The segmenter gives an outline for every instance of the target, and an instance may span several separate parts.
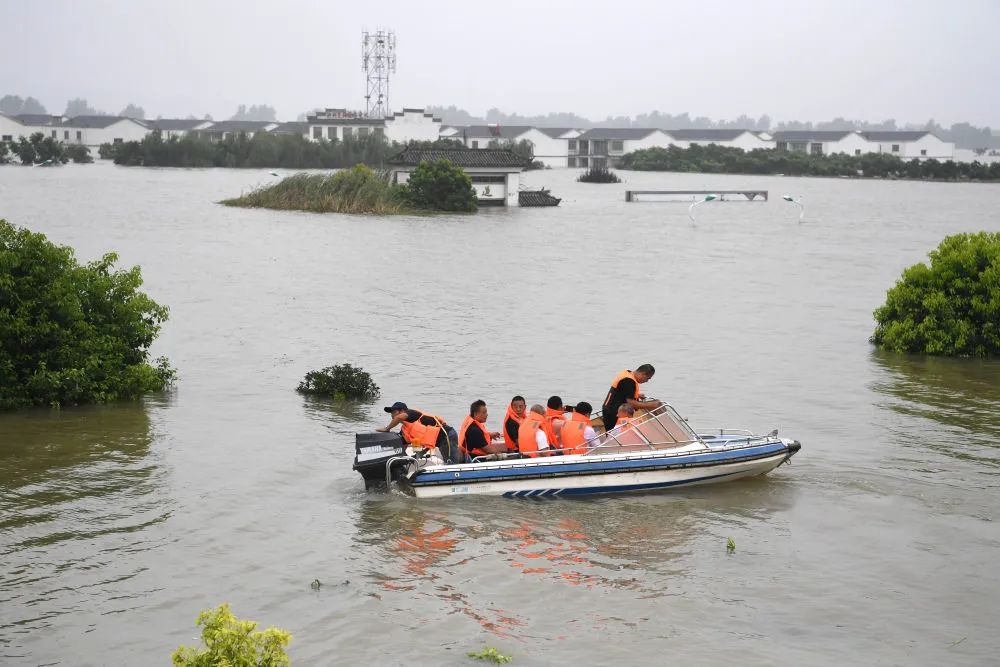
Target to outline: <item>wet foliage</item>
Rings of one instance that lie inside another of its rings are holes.
[[[202,612],[197,619],[197,625],[202,627],[202,641],[205,649],[183,646],[175,650],[171,656],[173,667],[214,667],[222,665],[256,667],[285,667],[292,664],[285,650],[293,637],[285,630],[274,627],[261,631],[256,630],[257,622],[238,619],[232,612],[229,605],[225,603],[214,609]]]
[[[390,184],[387,173],[377,172],[364,165],[357,165],[352,168],[332,174],[295,174],[275,184],[263,186],[239,197],[221,201],[223,205],[231,206],[285,210],[299,210],[320,213],[330,212],[390,214],[406,212],[407,206],[398,187]]]
[[[577,178],[577,182],[596,183],[620,183],[621,179],[612,171],[603,167],[594,167],[589,169]]]
[[[401,196],[412,208],[435,211],[470,212],[477,210],[476,196],[472,186],[471,178],[462,169],[446,159],[422,162],[410,173],[408,182],[401,188]]]
[[[881,153],[814,155],[800,152],[774,149],[758,149],[747,151],[738,148],[710,144],[705,146],[695,145],[688,148],[673,146],[667,148],[655,147],[627,153],[621,160],[620,168],[644,171],[664,171],[743,174],[782,174],[790,176],[832,176],[921,179],[930,180],[1000,180],[1000,162],[993,163],[942,161],[934,159],[906,161],[896,155]]]
[[[327,367],[317,371],[308,372],[296,390],[300,393],[308,395],[328,397],[338,399],[371,400],[377,399],[380,395],[380,389],[368,373],[361,368],[345,363]]]
[[[71,248],[52,244],[45,236],[0,220],[0,410],[36,405],[72,405],[134,398],[166,388],[175,376],[166,359],[149,360],[149,350],[169,312],[139,289],[143,283],[139,266],[126,270],[116,269],[117,255],[109,252],[100,259],[84,265],[78,263]]]
[[[918,263],[905,270],[900,280],[888,291],[885,304],[874,311],[877,326],[870,341],[879,347],[893,351],[949,356],[992,357],[1000,355],[1000,233],[979,232],[974,234],[959,234],[946,237],[937,248],[929,253],[930,264]]]

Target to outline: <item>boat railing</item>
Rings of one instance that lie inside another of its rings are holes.
[[[591,453],[605,453],[598,450],[605,449],[627,447],[643,447],[651,450],[667,447],[676,447],[696,443],[705,444],[671,405],[664,403],[657,408],[627,422],[624,428],[617,426],[588,443]]]
[[[721,428],[717,430],[719,436],[735,435],[746,436],[756,436],[751,430],[745,429],[739,429]]]

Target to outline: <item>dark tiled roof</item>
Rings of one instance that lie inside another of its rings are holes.
[[[837,141],[852,133],[852,131],[827,131],[805,130],[798,130],[794,131],[777,131],[772,134],[776,141]]]
[[[684,129],[672,130],[664,130],[668,134],[678,139],[686,140],[721,141],[730,141],[749,131],[748,130],[736,129]]]
[[[366,118],[362,117],[348,118],[318,118],[315,116],[307,116],[308,123],[315,125],[347,125],[370,126],[384,126],[386,119],[378,118]]]
[[[931,133],[927,131],[866,131],[861,133],[865,138],[871,141],[915,141]]]
[[[654,128],[591,128],[577,138],[583,140],[630,140],[641,139],[658,130]]]
[[[534,129],[536,129],[543,133],[552,138],[559,138],[562,134],[578,128],[560,127],[538,127]]]
[[[530,126],[513,126],[479,125],[468,125],[470,126],[458,127],[458,134],[474,138],[495,138],[512,139],[517,137],[533,128]]]
[[[86,116],[76,116],[65,121],[64,125],[69,127],[84,128],[105,128],[124,120],[135,120],[123,117],[113,116],[88,115]],[[140,121],[134,121],[140,124],[144,124]]]
[[[63,121],[62,116],[54,116],[46,114],[20,114],[12,117],[21,123],[27,125],[42,126],[61,125]]]
[[[479,168],[499,167],[506,168],[523,168],[527,164],[522,158],[511,151],[502,149],[469,149],[456,148],[452,149],[406,149],[389,160],[389,164],[403,166],[415,166],[421,162],[445,159],[460,167]]]
[[[275,128],[271,130],[271,133],[278,134],[305,134],[308,130],[308,123],[302,122],[286,122],[280,124]]]
[[[277,123],[273,121],[226,120],[213,123],[202,131],[211,133],[216,132],[247,132],[263,130],[269,125],[276,125]]]
[[[524,190],[518,192],[519,200],[519,205],[527,207],[536,206],[555,206],[559,204],[562,199],[552,196],[547,190]]]
[[[165,119],[161,118],[155,120],[147,121],[147,124],[154,128],[166,131],[186,130],[190,130],[194,128],[198,125],[209,121],[194,119]]]

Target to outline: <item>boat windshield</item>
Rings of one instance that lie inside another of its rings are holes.
[[[590,443],[592,454],[607,454],[625,447],[630,451],[666,448],[674,447],[699,441],[698,437],[683,418],[670,405],[664,404],[658,408],[641,415],[623,425],[619,424],[611,432],[603,434]]]

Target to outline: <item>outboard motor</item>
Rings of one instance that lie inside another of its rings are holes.
[[[386,490],[386,462],[393,457],[405,455],[405,445],[400,434],[393,432],[356,433],[356,456],[353,465],[353,469],[361,473],[364,479],[366,490]],[[401,478],[405,469],[405,465],[396,465],[392,469],[393,481]]]

